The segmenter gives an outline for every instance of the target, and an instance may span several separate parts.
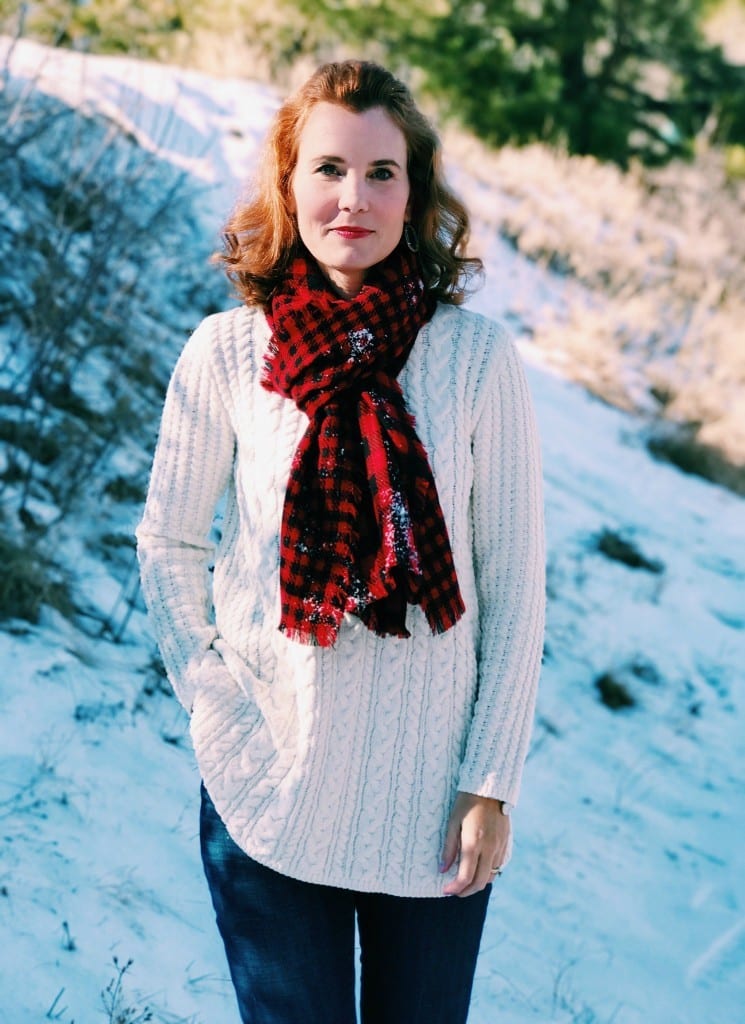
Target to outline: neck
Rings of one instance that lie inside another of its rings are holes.
[[[328,281],[333,291],[341,298],[351,299],[357,296],[361,290],[365,281],[366,271],[355,271],[347,273],[319,264],[321,271]]]

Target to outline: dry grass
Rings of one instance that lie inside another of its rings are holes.
[[[562,371],[611,403],[684,427],[680,442],[710,448],[745,477],[745,351],[743,325],[745,317],[745,181],[728,179],[726,154],[704,149],[692,164],[677,163],[655,170],[636,167],[627,174],[590,158],[569,157],[539,146],[489,153],[477,143],[456,136],[455,149],[472,174],[496,189],[492,227],[512,242],[523,255],[581,283],[565,309],[529,324],[535,341]]]

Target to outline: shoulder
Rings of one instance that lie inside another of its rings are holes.
[[[258,376],[258,367],[263,364],[263,353],[270,335],[266,318],[260,307],[241,306],[207,316],[201,321],[189,337],[178,356],[170,381],[169,391],[190,395],[217,395],[222,406],[230,412],[246,386],[244,382]]]
[[[204,318],[193,332],[187,343],[187,347],[204,351],[226,350],[232,346],[239,345],[247,339],[251,339],[267,325],[263,311],[260,307],[242,305],[230,309],[212,314]]]
[[[463,357],[479,360],[486,358],[494,359],[513,346],[512,334],[503,322],[466,308],[439,303],[429,326],[432,335],[436,340],[455,345]]]
[[[517,351],[512,334],[507,326],[501,321],[462,307],[444,304],[439,304],[429,326],[428,343],[450,362],[458,376],[464,378],[475,411],[479,409],[486,394],[494,390],[505,367],[517,358]]]
[[[270,331],[263,311],[260,307],[243,305],[210,315],[203,319],[190,336],[180,354],[178,364],[207,369],[219,379],[234,379],[240,368],[256,362],[262,357],[263,351],[268,342]]]

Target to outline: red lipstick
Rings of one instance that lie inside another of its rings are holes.
[[[340,237],[347,239],[356,239],[366,237],[374,232],[371,230],[358,227],[347,226],[344,226],[333,229]]]

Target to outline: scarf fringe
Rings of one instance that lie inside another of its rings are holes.
[[[313,624],[312,629],[291,626],[281,620],[278,627],[279,631],[291,641],[305,646],[325,648],[333,648],[339,638],[343,616],[338,626],[327,624]],[[424,612],[432,636],[444,635],[448,631],[461,619],[466,610],[463,600],[452,603],[448,616],[432,618]],[[410,639],[411,633],[405,626],[401,629],[389,629],[376,627],[368,624],[364,616],[364,607],[357,615],[379,639]],[[422,603],[410,600],[407,604],[414,606]]]

